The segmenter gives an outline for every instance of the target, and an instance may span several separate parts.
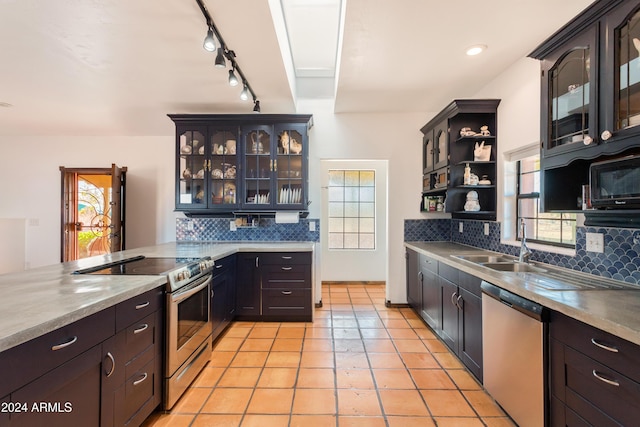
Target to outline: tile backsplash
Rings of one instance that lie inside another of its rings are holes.
[[[257,227],[253,228],[239,228],[235,231],[230,231],[230,223],[233,218],[176,218],[176,241],[307,241],[318,242],[320,237],[320,220],[310,218],[301,218],[298,223],[276,223],[274,218],[261,218]],[[315,231],[309,231],[311,221],[315,222]]]
[[[593,227],[577,227],[576,252],[574,256],[564,255],[538,250],[532,250],[532,260],[627,282],[640,285],[640,230],[632,229]],[[432,220],[405,220],[405,241],[450,241],[516,256],[519,252],[519,247],[500,243],[500,223],[494,222],[451,219],[434,219]],[[587,252],[586,247],[586,233],[599,233],[604,235],[604,253]],[[484,235],[484,223],[489,223],[489,235]],[[458,232],[461,221],[463,225],[463,233]],[[448,225],[448,236],[445,230]]]

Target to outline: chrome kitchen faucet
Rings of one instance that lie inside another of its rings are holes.
[[[530,258],[533,252],[527,247],[526,242],[526,229],[525,220],[521,218],[521,245],[519,255],[519,262],[528,263]]]

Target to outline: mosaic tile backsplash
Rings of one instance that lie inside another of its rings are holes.
[[[640,284],[640,230],[632,229],[592,227],[578,227],[576,239],[576,256],[562,255],[533,249],[532,260],[636,284]],[[516,256],[519,252],[519,247],[500,244],[500,222],[488,222],[490,230],[489,235],[485,236],[483,230],[485,221],[478,221],[451,219],[436,219],[432,220],[405,220],[405,241],[450,241]],[[588,233],[599,233],[604,235],[604,253],[586,252],[586,234]],[[449,226],[448,236],[443,236],[443,221],[447,221]],[[459,222],[463,223],[464,233],[459,233]]]
[[[319,219],[303,218],[296,224],[276,224],[274,218],[261,218],[258,226],[254,228],[239,228],[235,231],[230,231],[230,224],[231,218],[176,218],[176,241],[305,241],[318,242],[320,238],[320,228]],[[311,221],[315,222],[315,231],[309,231],[309,225]]]

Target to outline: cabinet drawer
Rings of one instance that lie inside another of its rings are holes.
[[[632,343],[559,313],[553,311],[550,327],[551,336],[571,347],[587,355],[593,359],[627,376],[640,383],[640,347]]]
[[[156,375],[155,368],[155,360],[153,359],[136,371],[132,376],[127,379],[125,386],[124,418],[128,420],[144,405],[146,401],[153,398],[154,394],[154,382],[159,380]]]
[[[435,259],[423,254],[419,255],[420,268],[428,270],[434,273],[438,274],[438,263]]]
[[[275,264],[280,265],[305,264],[311,264],[311,252],[287,252],[283,253],[263,253],[259,255],[260,263],[263,265]]]
[[[235,268],[235,255],[231,255],[220,259],[215,261],[213,272],[213,276],[214,282],[216,277],[225,273]]]
[[[458,284],[459,280],[459,270],[444,263],[439,262],[438,269],[438,274],[445,279],[454,284]]]
[[[5,395],[28,383],[110,337],[115,333],[115,309],[111,307],[80,320],[10,349],[0,353],[0,395]]]
[[[566,396],[566,403],[568,407],[575,409],[577,413],[584,414],[589,405],[585,405],[582,399],[588,401],[600,411],[624,425],[635,425],[640,415],[640,384],[571,348],[566,348],[565,355],[566,372],[565,374],[567,391]]]
[[[150,347],[155,343],[156,330],[156,316],[154,312],[148,316],[130,326],[126,330],[126,343],[125,360],[128,362]]]
[[[311,313],[311,289],[300,289],[282,288],[280,289],[273,289],[263,290],[263,314],[268,315],[295,315]]]
[[[262,288],[311,288],[311,265],[267,265],[262,268]]]
[[[159,288],[146,292],[121,303],[116,306],[116,332],[125,328],[163,307],[164,287]]]
[[[481,290],[480,286],[482,281],[482,279],[472,275],[465,272],[459,271],[458,285],[462,288],[479,297],[481,297]]]

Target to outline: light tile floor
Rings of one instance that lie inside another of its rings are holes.
[[[144,427],[216,426],[305,427],[375,427],[379,426],[498,427],[514,425],[459,361],[410,309],[384,307],[385,291],[382,285],[334,284],[323,286],[323,307],[315,310],[314,323],[272,323],[234,322],[216,343],[210,362],[170,413],[155,413],[145,422]]]

